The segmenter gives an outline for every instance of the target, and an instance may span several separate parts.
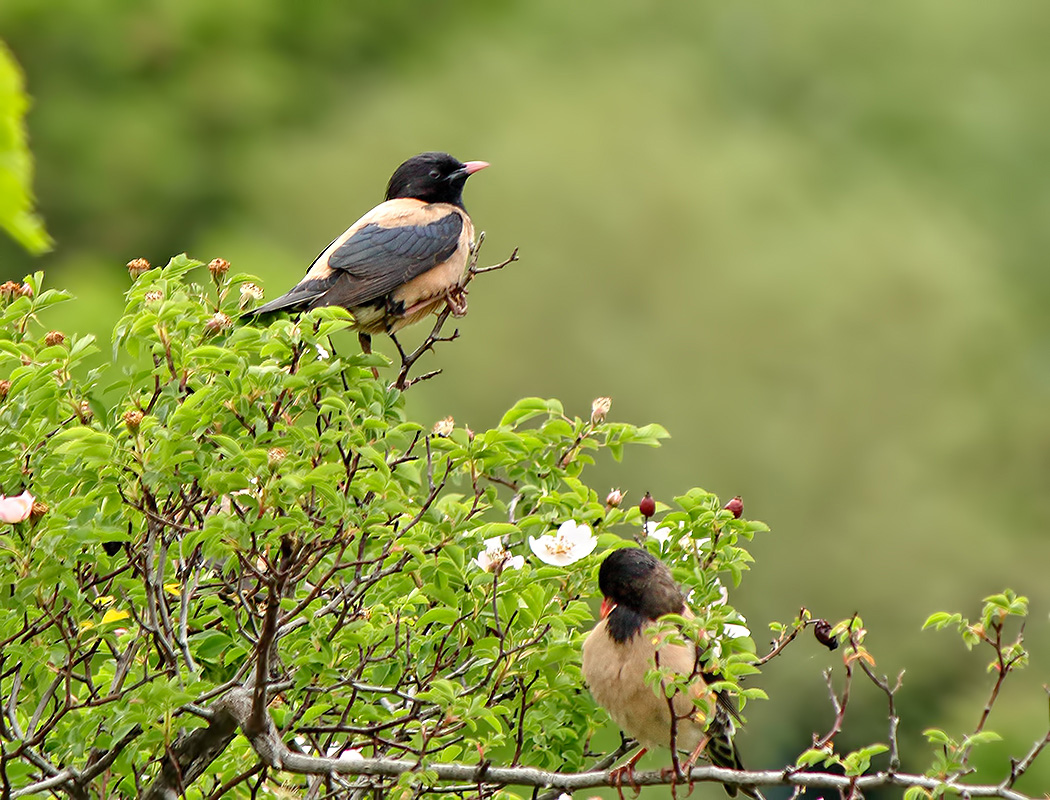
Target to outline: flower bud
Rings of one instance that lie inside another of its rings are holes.
[[[624,497],[624,493],[617,489],[612,489],[607,496],[605,503],[608,508],[617,508],[622,502]]]
[[[814,624],[814,635],[818,642],[833,651],[840,645],[837,637],[832,634],[832,627],[828,621],[824,619],[817,619]]]
[[[18,292],[19,296],[28,297],[33,297],[34,293],[32,287],[25,283],[19,286]]]
[[[127,269],[132,279],[135,280],[151,268],[150,262],[143,258],[135,258],[127,263]]]
[[[590,420],[592,425],[597,425],[604,421],[611,407],[611,398],[607,397],[598,397],[592,403],[592,408]]]
[[[38,500],[35,500],[32,505],[30,512],[30,519],[34,521],[37,520],[49,512],[49,506],[45,503]]]
[[[736,496],[728,502],[724,507],[724,509],[729,510],[735,518],[739,519],[743,513],[743,504],[740,496]]]
[[[638,505],[639,510],[643,516],[647,519],[653,516],[656,510],[656,504],[655,500],[648,491],[647,491],[641,500]]]
[[[216,279],[226,274],[229,270],[231,264],[227,260],[220,258],[214,258],[208,265],[208,269],[212,276]]]
[[[44,339],[45,345],[52,346],[61,345],[65,340],[65,335],[60,331],[54,330],[47,333]]]

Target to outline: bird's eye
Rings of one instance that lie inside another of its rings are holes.
[[[430,178],[434,179],[438,179],[440,176],[440,172],[439,170],[435,168],[436,169],[432,169],[429,173]]]

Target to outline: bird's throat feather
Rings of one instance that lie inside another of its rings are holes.
[[[634,636],[641,633],[646,625],[651,624],[652,620],[637,612],[623,605],[618,605],[609,613],[606,623],[609,635],[617,644],[625,644]]]

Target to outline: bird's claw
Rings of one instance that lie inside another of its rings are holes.
[[[448,290],[445,300],[453,316],[458,318],[466,315],[468,306],[467,299],[467,291],[465,287],[457,286]]]
[[[634,791],[635,797],[640,794],[641,788],[634,779],[634,762],[632,761],[611,770],[609,774],[609,783],[617,790],[620,800],[624,800],[623,789],[623,783],[624,775],[627,776],[628,782]]]
[[[636,797],[640,794],[641,788],[635,780],[634,775],[634,769],[637,763],[640,759],[648,750],[643,747],[624,764],[622,766],[612,769],[609,774],[609,781],[610,785],[615,787],[619,796],[620,800],[624,800],[622,791],[624,775],[627,775],[628,781],[630,785],[633,789]]]

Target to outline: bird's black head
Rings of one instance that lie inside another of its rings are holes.
[[[603,562],[599,570],[599,587],[608,604],[615,604],[616,608],[609,613],[608,620],[609,629],[615,639],[621,642],[640,629],[647,620],[654,620],[665,614],[672,613],[681,614],[685,605],[685,598],[666,565],[642,548],[632,547],[614,550]]]
[[[441,202],[463,207],[462,193],[466,179],[475,172],[490,165],[484,161],[474,161],[463,163],[446,153],[438,152],[429,152],[412,157],[399,166],[392,176],[387,189],[386,200],[401,198],[412,198],[431,203]]]

